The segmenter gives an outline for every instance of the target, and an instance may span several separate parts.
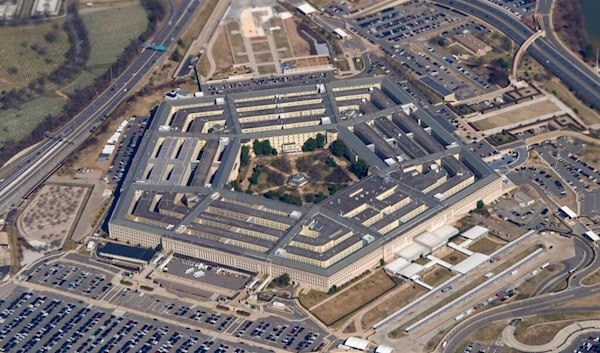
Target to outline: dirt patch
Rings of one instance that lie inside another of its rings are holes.
[[[218,28],[218,36],[213,45],[212,49],[212,53],[216,66],[216,71],[222,70],[228,68],[234,64],[234,63],[229,43],[227,35],[223,28]]]
[[[389,290],[395,287],[395,283],[382,269],[361,281],[312,310],[313,314],[327,325],[330,325],[347,316],[364,305],[370,302]]]
[[[293,56],[297,57],[310,56],[310,45],[299,35],[297,31],[296,20],[292,18],[284,20],[284,22],[290,45],[292,50]]]
[[[409,284],[409,286],[401,288],[393,293],[389,298],[372,309],[365,314],[362,319],[362,324],[364,328],[369,328],[374,324],[400,309],[427,293],[426,289],[420,286],[412,284]]]
[[[300,302],[304,307],[309,309],[315,306],[323,301],[328,298],[329,298],[330,295],[324,292],[319,291],[315,290],[310,290],[308,293],[299,295],[299,300]]]
[[[265,41],[266,42],[256,42],[252,43],[252,48],[253,52],[257,53],[260,52],[270,52],[270,48],[269,43]]]
[[[57,243],[58,246],[62,240],[69,235],[69,231],[74,227],[79,209],[80,209],[86,193],[86,187],[76,187],[50,184],[45,186],[26,210],[22,216],[21,220],[23,230],[28,237],[43,243]]]

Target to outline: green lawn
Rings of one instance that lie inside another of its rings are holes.
[[[56,21],[51,23],[13,27],[0,27],[0,92],[24,86],[44,74],[49,74],[65,61],[65,54],[69,48],[67,33],[62,29],[62,21]]]
[[[137,4],[132,6],[105,9],[82,14],[81,16],[88,30],[91,48],[90,58],[86,64],[87,68],[95,68],[98,66],[107,66],[115,61],[129,43],[146,29],[147,25],[147,19],[145,10],[141,5]]]
[[[0,145],[10,139],[19,140],[27,136],[38,123],[43,120],[45,116],[49,114],[54,115],[58,115],[61,111],[63,106],[66,102],[65,99],[57,97],[47,97],[43,96],[23,104],[17,109],[12,109],[0,111],[0,120],[3,124],[0,128]]]

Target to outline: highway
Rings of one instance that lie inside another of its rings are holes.
[[[596,107],[600,107],[600,77],[593,72],[591,68],[580,61],[572,53],[561,46],[555,47],[542,38],[538,38],[528,49],[528,53],[542,65]],[[459,0],[433,0],[437,3],[452,8],[481,19],[495,27],[520,45],[524,43],[527,38],[533,35],[533,31],[506,10],[486,0],[473,0],[469,1]]]
[[[143,50],[129,67],[103,92],[98,96],[96,100],[75,117],[59,131],[54,134],[55,138],[49,138],[43,141],[23,158],[23,162],[8,173],[0,183],[0,210],[12,207],[25,195],[42,181],[66,159],[93,131],[118,105],[126,99],[130,92],[151,70],[155,64],[165,52],[149,50]],[[173,9],[173,2],[169,0],[170,13],[163,27],[158,30],[151,42],[164,45],[170,48],[175,44],[178,37],[189,23],[201,2],[194,0],[181,1],[177,7]]]

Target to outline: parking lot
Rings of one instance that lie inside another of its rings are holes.
[[[520,167],[515,170],[516,174],[522,177],[530,180],[537,184],[541,188],[554,195],[557,199],[562,199],[566,196],[566,192],[565,187],[561,181],[555,178],[550,174],[545,171],[535,167]]]
[[[515,198],[506,198],[504,199],[500,199],[492,204],[492,206],[497,216],[502,219],[519,227],[537,230],[561,226],[558,222],[556,222],[549,208],[541,202],[537,201],[533,205],[520,206],[520,201]]]
[[[52,351],[61,353],[74,352],[162,352],[173,351],[179,353],[188,352],[209,353],[239,353],[248,352],[267,353],[265,349],[240,342],[233,342],[211,337],[186,327],[168,325],[146,318],[115,310],[114,311],[74,301],[66,297],[45,292],[27,292],[25,288],[19,287],[6,298],[0,301],[0,346],[3,351],[34,352],[45,352]]]
[[[450,11],[439,6],[433,6],[421,3],[412,3],[412,4],[395,8],[386,8],[381,11],[364,16],[360,16],[356,18],[357,24],[378,39],[383,39],[389,41],[396,41],[422,35],[434,30],[447,27],[454,23],[464,20],[465,17],[455,12]]]
[[[294,325],[278,317],[270,317],[254,322],[232,314],[227,311],[216,311],[203,307],[191,305],[189,303],[144,292],[137,292],[129,288],[123,288],[111,301],[111,303],[122,306],[164,317],[171,317],[179,322],[192,324],[196,326],[231,335],[240,338],[290,350],[298,350],[302,349],[310,351],[324,345],[322,340],[325,334],[318,326],[308,320],[303,321],[301,325]]]
[[[536,0],[487,0],[496,4],[501,7],[512,13],[516,16],[520,18],[525,15],[531,15],[535,10],[536,4]]]
[[[123,136],[120,143],[117,147],[116,152],[109,167],[107,178],[110,182],[118,183],[126,173],[132,159],[142,138],[143,134],[149,123],[149,118],[143,117],[132,117],[128,125],[123,131]]]
[[[583,353],[595,353],[600,352],[600,332],[589,332],[578,335],[564,351],[566,352]]]
[[[334,70],[313,74],[301,74],[278,77],[255,79],[230,83],[214,84],[202,84],[201,87],[205,95],[214,95],[238,93],[264,89],[271,89],[279,87],[288,86],[291,84],[296,85],[324,83],[329,82],[335,79]]]
[[[112,288],[110,281],[112,274],[102,271],[81,265],[77,265],[67,262],[56,262],[51,264],[42,263],[27,274],[27,281],[60,290],[67,291],[95,299],[102,300]]]
[[[119,285],[114,287],[110,282],[112,274],[88,267],[67,262],[56,262],[50,264],[42,263],[27,273],[27,281],[46,286],[51,290],[61,291],[81,295],[159,317],[169,318],[182,323],[243,339],[289,350],[317,350],[325,345],[323,341],[326,333],[310,320],[305,320],[300,324],[293,324],[279,317],[273,316],[254,321],[250,321],[235,314],[233,310],[227,311],[218,311],[186,302]],[[216,345],[209,348],[218,353],[227,353]],[[73,345],[66,350],[71,353]],[[166,339],[167,332],[160,336]],[[97,343],[94,347],[98,348],[101,344]],[[199,349],[197,352],[208,352]],[[153,326],[159,325],[155,321]],[[75,312],[75,307],[70,310]],[[202,339],[199,344],[206,340]],[[92,343],[88,342],[86,346]]]

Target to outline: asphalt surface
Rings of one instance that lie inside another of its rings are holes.
[[[151,69],[165,52],[144,49],[128,68],[120,74],[108,89],[99,94],[98,98],[58,132],[54,136],[43,141],[23,158],[24,162],[8,173],[0,183],[0,209],[11,207],[60,165],[93,131],[130,93]],[[165,24],[155,35],[151,42],[171,47],[190,21],[202,1],[187,1],[180,2],[178,6],[173,9],[173,3],[169,1],[171,11],[165,20]]]
[[[600,108],[600,78],[591,69],[576,58],[571,52],[566,50],[561,46],[552,45],[542,38],[538,38],[527,50],[531,56],[592,104]],[[434,0],[440,4],[454,8],[479,18],[497,28],[521,46],[534,32],[524,24],[520,20],[504,9],[485,0],[474,0],[470,1],[458,0]]]

